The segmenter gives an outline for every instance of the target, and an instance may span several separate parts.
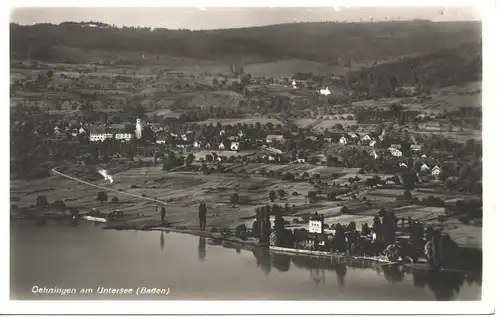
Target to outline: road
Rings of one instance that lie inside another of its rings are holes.
[[[55,169],[57,168],[53,168],[52,171],[55,174],[66,178],[77,182],[88,186],[100,189],[104,191],[113,192],[123,196],[123,195],[133,197],[140,199],[154,202],[162,204],[167,204],[167,202],[155,199],[154,198],[144,197],[140,195],[125,192],[97,185],[68,175],[60,172]]]

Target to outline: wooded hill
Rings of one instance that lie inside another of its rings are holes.
[[[479,40],[478,42],[463,44],[457,47],[436,52],[408,58],[402,58],[397,61],[378,65],[358,71],[350,72],[347,84],[359,92],[369,92],[371,88],[378,96],[382,97],[393,91],[395,87],[404,86],[421,86],[429,88],[441,87],[458,85],[473,81],[480,81],[482,77],[482,44]]]
[[[236,57],[240,59],[247,57],[253,60],[270,61],[293,58],[337,64],[340,60],[343,64],[353,61],[378,61],[410,54],[428,53],[458,46],[462,44],[478,40],[481,35],[481,22],[434,22],[423,20],[407,21],[364,23],[338,23],[334,22],[282,24],[260,27],[199,31],[140,28],[118,28],[102,24],[95,27],[87,23],[61,23],[60,25],[42,24],[23,26],[15,24],[10,24],[10,36],[11,56],[17,58],[31,58],[50,62],[54,57],[51,51],[54,46],[63,46],[89,50],[126,51],[140,51],[151,54],[162,54],[226,62]]]

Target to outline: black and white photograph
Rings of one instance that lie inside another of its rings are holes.
[[[13,301],[290,301],[335,301],[352,301],[480,302],[483,298],[483,27],[481,11],[478,7],[376,6],[365,7],[11,7],[9,28],[10,106],[9,113],[10,151],[9,298]]]

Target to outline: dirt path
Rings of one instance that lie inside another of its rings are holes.
[[[90,183],[74,177],[67,175],[56,170],[54,167],[51,171],[58,175],[66,178],[83,184],[89,186],[107,191],[114,192],[121,195],[129,196],[137,198],[144,200],[155,202],[163,204],[166,204],[166,202],[151,198],[147,197],[143,197],[143,196],[125,192],[123,191],[116,190],[111,188],[108,188]]]

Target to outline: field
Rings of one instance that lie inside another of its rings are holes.
[[[275,118],[264,117],[260,116],[253,116],[255,117],[250,116],[252,117],[236,118],[217,118],[209,119],[197,122],[200,124],[210,124],[212,125],[217,123],[218,122],[222,124],[223,125],[229,125],[227,124],[234,125],[239,123],[243,124],[247,124],[249,125],[254,124],[258,122],[262,125],[264,125],[268,123],[272,123],[273,125],[282,124],[283,124],[281,121]]]
[[[154,198],[165,203],[167,213],[166,220],[175,226],[197,229],[197,210],[199,202],[205,201],[209,209],[207,227],[233,228],[240,224],[252,225],[256,207],[275,204],[281,205],[288,204],[292,211],[284,216],[292,228],[307,227],[307,222],[301,220],[302,216],[317,212],[324,215],[326,224],[331,225],[338,223],[345,224],[354,221],[359,229],[363,223],[370,223],[381,207],[394,212],[397,217],[409,217],[442,227],[462,246],[481,247],[481,227],[460,224],[454,219],[439,223],[437,217],[444,214],[444,208],[425,207],[411,205],[394,199],[402,194],[402,190],[394,189],[372,189],[366,188],[356,191],[357,199],[352,199],[349,195],[350,188],[344,189],[348,177],[356,176],[355,171],[346,170],[342,168],[318,167],[306,164],[286,165],[250,164],[245,165],[233,164],[226,164],[227,173],[205,175],[194,172],[165,172],[158,166],[136,168],[125,170],[116,170],[113,184],[100,180],[96,173],[82,173],[81,168],[73,167],[64,173],[89,180],[93,183],[119,192],[108,192],[108,202],[101,203],[96,200],[97,194],[101,189],[90,187],[59,176],[52,176],[47,179],[29,181],[15,180],[11,182],[11,199],[19,211],[36,203],[37,195],[45,195],[50,203],[60,199],[69,207],[75,207],[84,213],[94,207],[105,213],[118,209],[127,216],[122,225],[138,227],[159,224],[160,216],[156,209],[156,203],[125,195],[125,192]],[[307,197],[308,192],[315,189],[307,181],[285,182],[280,179],[261,176],[259,171],[271,169],[283,175],[288,172],[298,176],[305,172],[310,174],[319,173],[323,180],[332,181],[342,184],[336,201],[329,201],[321,199],[311,203]],[[281,189],[285,191],[285,197],[272,202],[269,197],[269,190],[277,191]],[[230,204],[230,196],[235,193],[239,193],[239,204]],[[350,214],[341,214],[340,210],[345,205],[348,209]],[[450,199],[460,197],[451,193],[442,198]],[[414,190],[414,196],[426,195]],[[110,201],[115,197],[119,198],[118,202]],[[357,175],[363,179],[370,175]],[[245,173],[238,172],[241,168],[245,168]],[[361,200],[363,196],[368,200]]]

